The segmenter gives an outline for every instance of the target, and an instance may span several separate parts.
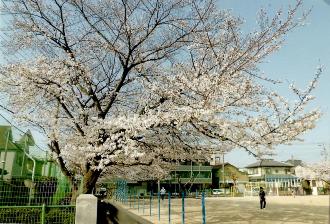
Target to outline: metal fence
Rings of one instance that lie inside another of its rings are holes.
[[[75,206],[69,205],[50,205],[46,206],[45,204],[41,206],[0,206],[0,223],[14,223],[35,224],[73,224],[75,216]]]
[[[206,206],[205,199],[206,195],[205,192],[196,192],[192,194],[187,197],[183,191],[180,195],[174,194],[176,195],[171,194],[170,192],[165,195],[161,195],[160,193],[156,193],[149,192],[148,195],[137,194],[134,192],[129,192],[127,193],[121,193],[112,198],[114,201],[119,202],[127,209],[138,214],[142,217],[152,222],[161,224],[166,223],[179,223],[183,224],[188,223],[199,223],[206,224]]]
[[[54,177],[43,177],[37,178],[33,183],[29,178],[19,177],[14,177],[9,181],[0,181],[0,223],[44,224],[48,223],[57,224],[74,224],[75,212],[75,205],[70,205],[73,203],[71,189],[67,181],[63,179]]]
[[[30,131],[23,133],[16,128],[9,126],[0,126],[0,219],[0,223],[6,223],[43,224],[48,223],[57,224],[74,224],[75,210],[73,195],[70,184],[59,168],[49,152],[43,149],[36,144]]]
[[[71,204],[71,200],[72,196],[71,189],[69,184],[64,178],[50,177],[41,177],[37,179],[32,182],[29,178],[21,177],[14,177],[9,181],[0,181],[0,206],[15,206],[40,205],[44,204],[49,205],[67,205]]]

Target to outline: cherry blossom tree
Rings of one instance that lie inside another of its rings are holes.
[[[55,153],[60,167],[76,189],[75,178],[78,174],[83,176],[84,186],[83,193],[91,193],[99,177],[106,173],[135,173],[141,175],[142,167],[148,167],[144,175],[148,176],[150,168],[161,173],[168,164],[184,160],[206,159],[211,151],[208,143],[244,148],[250,153],[257,156],[270,152],[274,145],[285,144],[298,139],[299,135],[313,128],[320,114],[317,110],[306,111],[305,107],[313,98],[311,94],[321,72],[320,68],[308,87],[303,91],[292,85],[291,87],[298,100],[290,102],[275,91],[278,82],[264,75],[257,66],[268,56],[279,49],[287,32],[299,25],[299,20],[294,17],[301,5],[300,1],[286,12],[278,11],[273,17],[260,12],[259,25],[253,32],[244,34],[241,28],[244,20],[217,8],[214,1],[184,0],[163,1],[159,0],[14,0],[6,4],[3,9],[11,18],[7,33],[12,38],[8,50],[17,56],[12,63],[1,66],[0,91],[8,95],[7,109],[13,112],[16,120],[32,123],[42,129],[48,137],[50,150]],[[24,54],[28,59],[19,56]]]
[[[315,179],[321,180],[330,185],[330,166],[329,153],[329,149],[323,143],[322,155],[322,160],[316,163],[312,164],[308,164],[307,169],[309,169],[312,175],[309,175]]]
[[[328,150],[325,145],[326,144],[322,144],[323,148],[321,154],[322,158],[323,157],[321,161],[314,163],[310,163],[302,165],[304,166],[299,166],[295,168],[295,172],[298,177],[303,179],[310,180],[321,180],[329,185],[330,185],[330,165],[329,154]]]

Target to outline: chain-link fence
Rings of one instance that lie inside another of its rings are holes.
[[[76,192],[72,192],[71,186],[66,177],[64,176],[49,152],[36,144],[31,132],[23,133],[10,126],[0,126],[0,219],[0,223],[8,223],[43,224],[48,223],[57,224],[73,224],[75,215],[74,197],[73,195],[77,196]]]
[[[44,204],[49,205],[67,205],[71,204],[72,197],[72,193],[71,188],[68,182],[64,177],[60,178],[56,177],[40,177],[36,178],[33,182],[28,178],[24,177],[14,177],[9,181],[0,181],[0,206],[7,206],[40,205]]]
[[[46,206],[45,204],[41,206],[0,206],[0,223],[13,223],[36,224],[73,224],[75,216],[75,206],[67,205],[52,205]]]

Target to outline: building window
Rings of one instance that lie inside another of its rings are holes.
[[[258,174],[258,168],[255,168],[252,170],[252,174]]]
[[[266,168],[265,171],[266,174],[271,174],[271,169],[270,168]]]
[[[279,172],[277,168],[275,171],[275,173],[278,173]]]

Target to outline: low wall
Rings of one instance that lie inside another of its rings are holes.
[[[93,195],[89,194],[84,194],[77,197],[76,209],[75,224],[152,224],[148,221],[139,216],[129,211],[122,207],[118,204],[112,201],[100,200]]]
[[[109,224],[152,224],[151,222],[129,211],[128,211],[117,203],[110,201],[102,201],[99,203],[98,216],[98,224],[108,223]]]

